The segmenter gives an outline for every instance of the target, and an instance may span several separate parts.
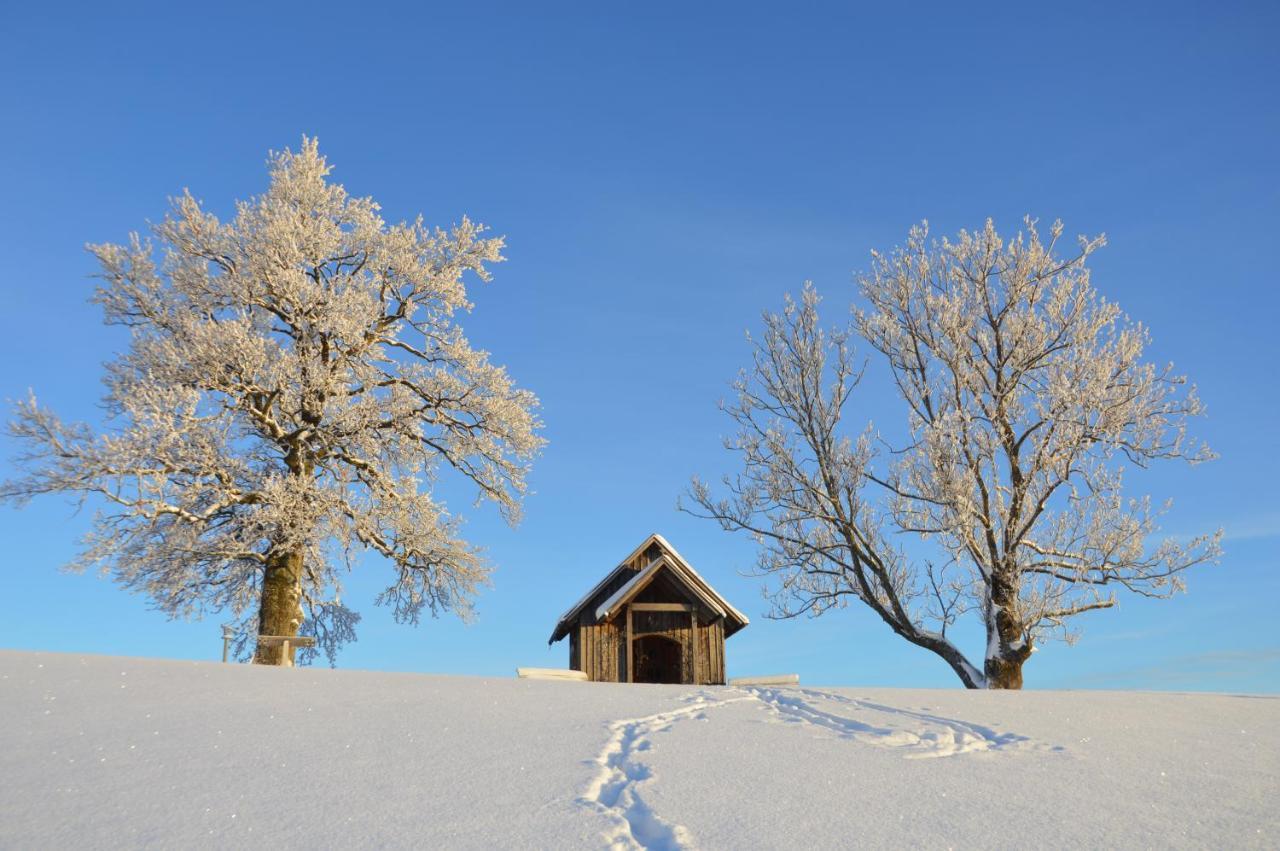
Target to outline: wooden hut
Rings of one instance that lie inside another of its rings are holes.
[[[725,684],[725,640],[750,622],[703,580],[661,535],[652,534],[556,622],[549,644],[569,636],[570,667],[585,672],[591,681],[703,684]]]

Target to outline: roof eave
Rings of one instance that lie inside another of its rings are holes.
[[[639,555],[656,542],[670,557],[670,566],[681,571],[685,576],[686,583],[700,596],[712,602],[711,608],[726,619],[726,638],[750,624],[749,618],[734,607],[709,585],[706,581],[662,535],[656,532],[651,534],[559,619],[548,642],[549,646],[565,637],[571,628],[571,622],[600,590],[606,586],[615,576]],[[729,623],[737,623],[730,629]]]

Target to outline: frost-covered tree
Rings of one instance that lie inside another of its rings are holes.
[[[1143,468],[1156,459],[1207,460],[1211,451],[1186,437],[1185,423],[1203,409],[1185,378],[1142,361],[1148,333],[1096,293],[1085,261],[1105,240],[1086,239],[1065,259],[1054,252],[1063,227],[1056,222],[1046,243],[1030,219],[1025,231],[1006,243],[989,220],[982,231],[930,242],[925,224],[911,230],[906,245],[888,255],[873,253],[871,270],[857,278],[866,307],[855,310],[848,326],[828,334],[819,327],[818,297],[810,285],[779,314],[767,315],[752,367],[736,381],[737,402],[725,407],[741,429],[726,445],[742,457],[744,472],[725,479],[726,497],[694,479],[691,510],[754,536],[777,616],[814,615],[858,600],[905,640],[940,655],[968,687],[1019,688],[1025,661],[1046,637],[1072,638],[1071,616],[1116,605],[1115,588],[1158,598],[1182,589],[1181,572],[1218,555],[1220,534],[1148,546],[1156,521],[1148,499],[1126,499],[1121,492],[1125,462]],[[861,377],[849,342],[856,334],[882,356],[907,407],[906,440],[892,446],[870,429],[851,435],[841,424],[848,399]],[[971,663],[948,631],[967,612],[980,619],[987,639],[981,664]]]
[[[387,225],[370,198],[356,198],[326,179],[330,169],[313,140],[304,138],[301,151],[271,155],[269,189],[259,197],[238,204],[233,220],[221,222],[187,192],[146,240],[88,246],[102,267],[96,297],[109,323],[130,329],[129,349],[106,366],[105,431],[63,421],[31,398],[17,406],[10,430],[24,448],[21,477],[0,487],[0,498],[20,503],[37,494],[63,493],[93,499],[100,507],[76,567],[99,566],[173,617],[227,610],[241,620],[245,635],[314,635],[332,663],[335,648],[354,637],[355,614],[340,603],[341,577],[359,552],[371,549],[391,563],[394,576],[377,601],[391,607],[397,620],[416,623],[423,611],[469,613],[471,598],[489,570],[478,549],[459,537],[459,522],[431,492],[440,472],[449,469],[471,483],[515,523],[528,467],[541,445],[536,399],[464,338],[456,319],[470,308],[464,283],[466,272],[488,281],[487,265],[501,260],[502,243],[465,218],[447,232],[416,222]],[[253,655],[257,663],[292,664],[280,648],[261,645]]]

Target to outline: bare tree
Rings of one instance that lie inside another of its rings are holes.
[[[1023,666],[1038,643],[1052,637],[1074,638],[1067,621],[1075,615],[1116,605],[1115,588],[1159,598],[1183,589],[1180,573],[1193,565],[1218,558],[1221,533],[1148,547],[1157,524],[1148,498],[1126,500],[1121,493],[1124,462],[1142,467],[1157,459],[1208,460],[1213,453],[1186,437],[1185,422],[1203,408],[1185,378],[1142,361],[1148,333],[1094,291],[1086,261],[1105,239],[1080,239],[1078,250],[1065,259],[1054,253],[1063,228],[1056,222],[1046,243],[1028,218],[1025,231],[1006,243],[989,220],[981,231],[930,243],[926,224],[912,229],[905,246],[887,255],[873,253],[871,270],[856,279],[867,307],[855,310],[848,327],[825,335],[818,323],[818,296],[810,285],[779,314],[765,314],[765,336],[755,347],[753,367],[736,381],[737,403],[725,407],[741,429],[726,445],[742,456],[744,472],[724,480],[729,494],[721,498],[696,478],[690,492],[694,512],[753,535],[761,547],[758,568],[778,581],[770,589],[777,617],[818,614],[856,599],[867,606],[899,636],[944,658],[967,687],[1020,688]],[[856,333],[884,358],[908,411],[905,445],[891,446],[870,428],[853,438],[842,429],[843,410],[861,376],[848,342]],[[948,630],[967,612],[981,618],[987,639],[981,668],[967,659]]]
[[[340,603],[341,574],[360,550],[371,549],[392,562],[395,577],[378,598],[402,621],[416,622],[423,610],[469,612],[471,598],[489,571],[479,551],[459,537],[458,521],[430,492],[442,468],[456,472],[515,523],[528,465],[539,449],[537,401],[463,338],[456,314],[470,309],[463,280],[468,271],[488,281],[487,265],[501,260],[502,239],[482,238],[484,228],[465,219],[447,232],[416,222],[387,226],[371,198],[354,198],[326,179],[330,169],[313,140],[303,139],[301,151],[272,154],[267,193],[238,205],[234,220],[223,224],[187,193],[173,200],[170,216],[151,229],[158,248],[134,234],[128,245],[90,245],[102,269],[96,296],[108,322],[131,330],[131,347],[106,367],[106,432],[64,422],[32,398],[18,405],[9,431],[22,442],[24,477],[0,486],[0,498],[20,503],[39,493],[71,493],[101,506],[76,567],[100,566],[173,617],[228,610],[259,635],[315,635],[332,662],[336,646],[354,638],[356,615]],[[291,665],[292,654],[260,642],[254,662]]]

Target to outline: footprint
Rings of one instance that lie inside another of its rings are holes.
[[[746,689],[780,719],[830,730],[845,738],[880,747],[907,749],[906,758],[928,758],[952,756],[967,753],[1033,747],[1028,737],[1008,732],[1001,732],[985,726],[926,712],[898,708],[879,703],[811,689],[783,690],[775,688],[752,687]],[[887,724],[876,725],[818,708],[816,700],[844,705],[872,717],[885,717]],[[904,721],[910,723],[910,728],[899,727]]]
[[[676,722],[689,719],[706,719],[706,710],[731,703],[754,699],[750,695],[714,701],[704,692],[684,697],[685,707],[638,718],[620,720],[610,723],[610,738],[594,761],[599,771],[578,799],[580,803],[606,815],[613,824],[613,829],[603,836],[610,849],[687,849],[693,847],[691,835],[685,827],[668,822],[657,815],[641,795],[641,787],[655,781],[651,768],[635,757],[652,748],[652,735],[668,730]]]

